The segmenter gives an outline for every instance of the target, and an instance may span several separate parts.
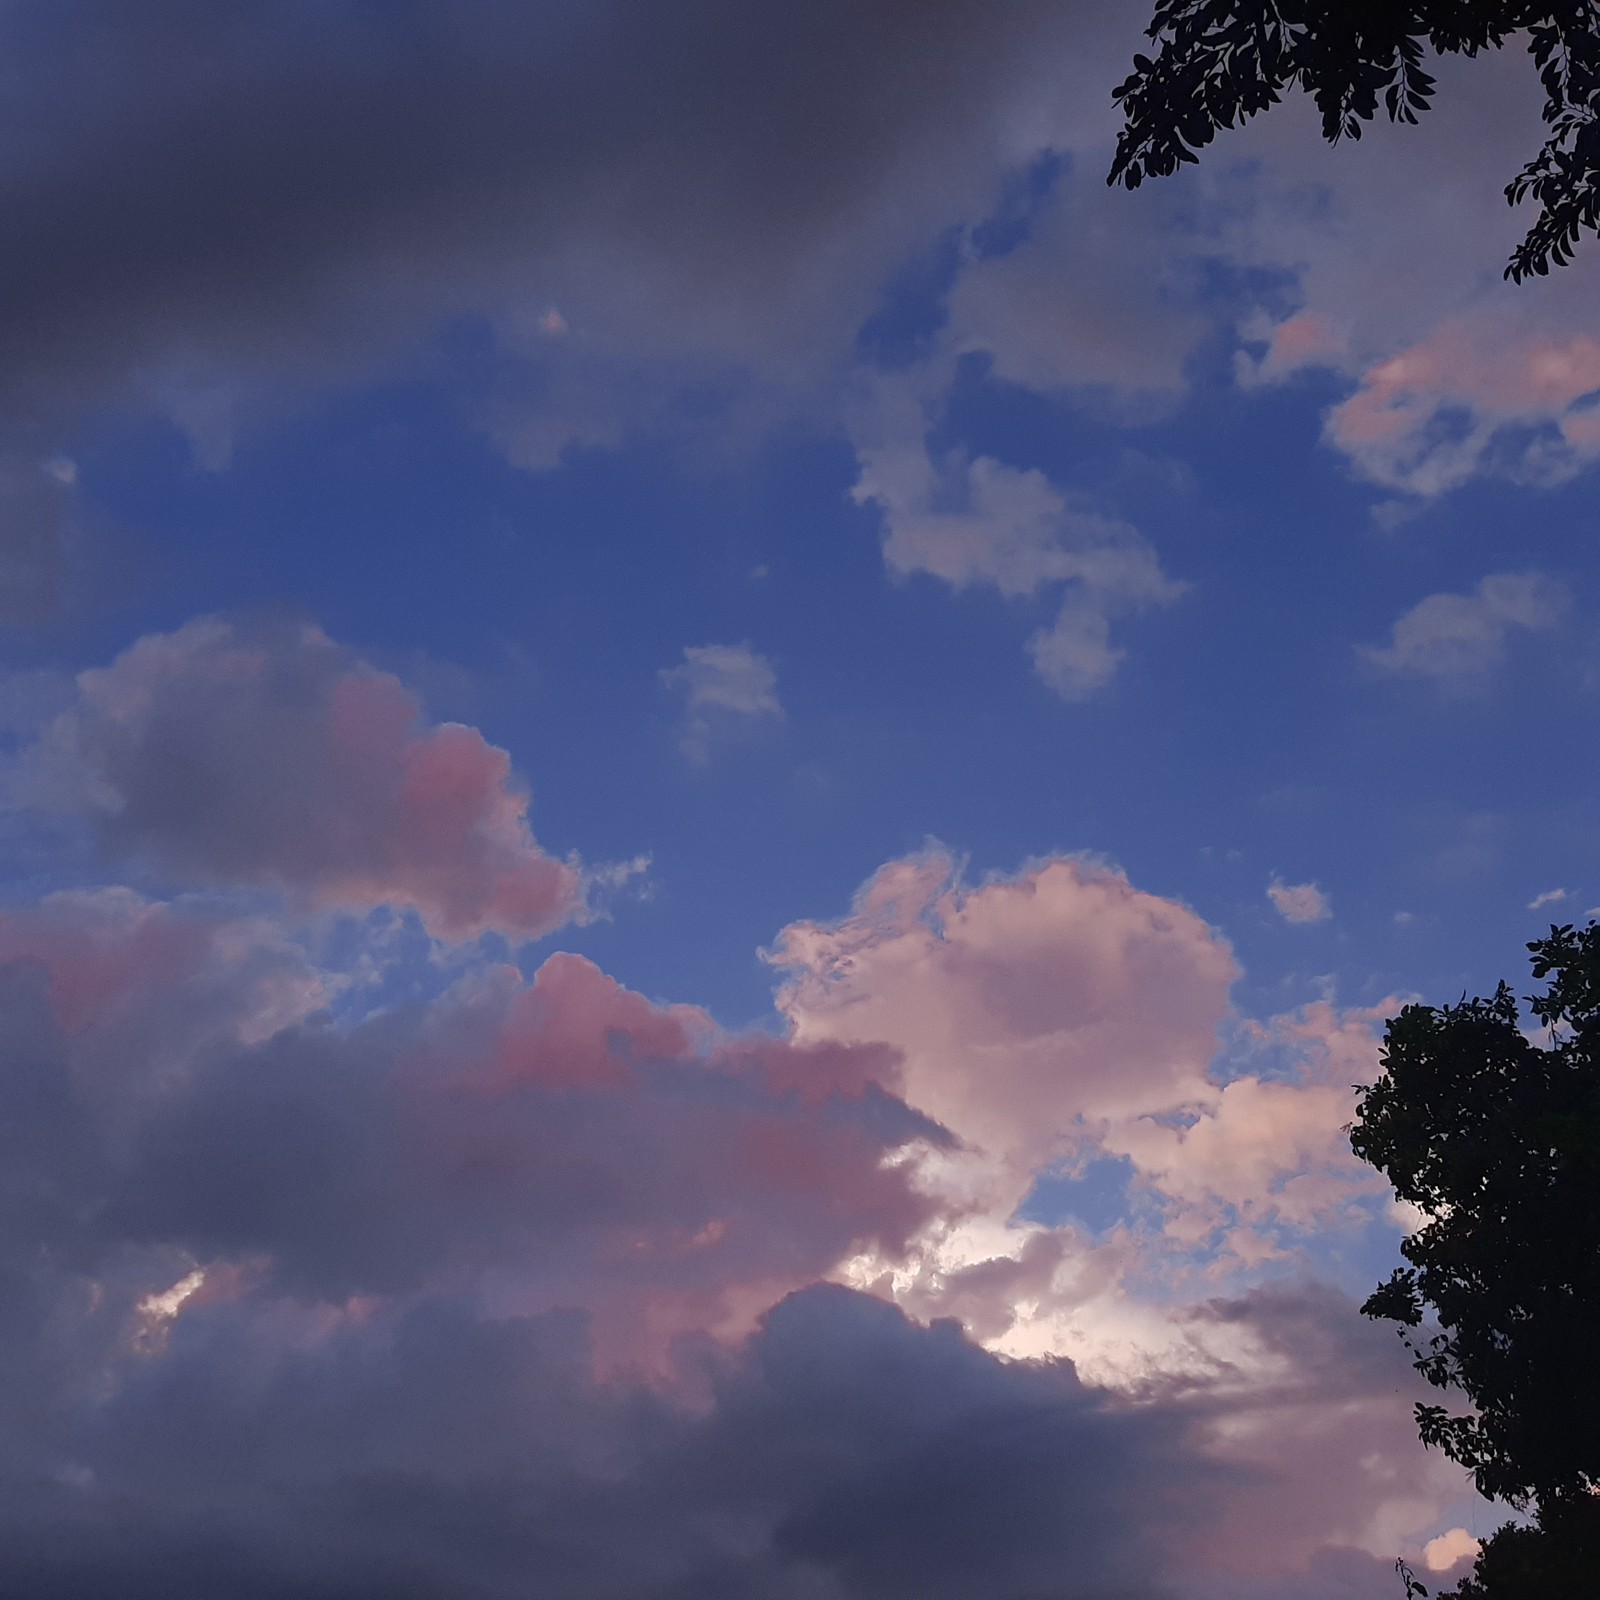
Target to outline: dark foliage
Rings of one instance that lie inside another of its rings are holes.
[[[1472,1574],[1453,1590],[1454,1600],[1575,1600],[1600,1594],[1600,1498],[1587,1494],[1541,1508],[1537,1527],[1506,1525],[1485,1544]]]
[[[1363,1090],[1350,1141],[1357,1155],[1387,1175],[1397,1194],[1431,1219],[1401,1246],[1407,1263],[1365,1302],[1365,1314],[1396,1321],[1430,1384],[1462,1392],[1474,1410],[1460,1415],[1430,1404],[1416,1407],[1420,1436],[1471,1471],[1482,1493],[1537,1512],[1533,1527],[1507,1525],[1485,1546],[1474,1575],[1456,1591],[1462,1600],[1508,1600],[1600,1594],[1600,1201],[1600,926],[1563,926],[1531,945],[1534,977],[1549,982],[1528,1004],[1550,1041],[1544,1048],[1523,1035],[1515,996],[1503,982],[1492,997],[1440,1008],[1410,1005],[1388,1024],[1379,1080]],[[1422,1327],[1430,1311],[1438,1332]]]
[[[1532,198],[1541,210],[1505,271],[1517,282],[1570,261],[1581,232],[1600,232],[1600,5],[1594,0],[1190,0],[1159,0],[1147,33],[1157,47],[1153,56],[1135,55],[1133,72],[1114,93],[1126,116],[1108,182],[1137,187],[1146,176],[1168,176],[1208,144],[1220,128],[1232,128],[1278,102],[1289,88],[1302,88],[1314,98],[1326,139],[1356,138],[1381,105],[1391,120],[1414,123],[1431,104],[1435,81],[1423,68],[1424,51],[1472,56],[1525,32],[1545,90],[1544,119],[1551,131],[1542,149],[1505,189],[1510,203]]]

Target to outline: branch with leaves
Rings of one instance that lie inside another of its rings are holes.
[[[1570,262],[1581,234],[1600,232],[1600,0],[1414,0],[1159,0],[1147,31],[1155,53],[1135,55],[1133,73],[1113,92],[1126,117],[1107,182],[1132,188],[1193,162],[1220,130],[1233,128],[1278,103],[1291,88],[1308,92],[1317,107],[1326,140],[1357,139],[1382,106],[1391,121],[1415,124],[1433,102],[1436,81],[1423,67],[1425,52],[1473,56],[1525,34],[1545,92],[1544,120],[1550,130],[1542,149],[1505,188],[1510,204],[1533,200],[1540,211],[1505,271],[1516,282]]]

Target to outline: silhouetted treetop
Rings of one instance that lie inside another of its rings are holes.
[[[1369,1297],[1364,1312],[1398,1322],[1420,1370],[1433,1386],[1462,1393],[1473,1409],[1463,1415],[1420,1403],[1415,1410],[1421,1438],[1467,1468],[1485,1495],[1538,1511],[1534,1527],[1506,1526],[1483,1548],[1474,1575],[1455,1591],[1460,1600],[1546,1600],[1600,1592],[1600,1216],[1600,926],[1560,926],[1529,946],[1535,978],[1549,981],[1528,1003],[1539,1029],[1531,1039],[1510,988],[1443,1008],[1409,1005],[1388,1024],[1379,1079],[1363,1089],[1350,1135],[1354,1153],[1387,1175],[1398,1197],[1419,1209],[1424,1224],[1400,1246],[1407,1264]]]
[[[1302,88],[1313,97],[1328,141],[1357,137],[1382,105],[1391,120],[1414,123],[1431,104],[1436,81],[1423,69],[1424,51],[1472,56],[1525,32],[1547,96],[1543,116],[1551,132],[1541,150],[1506,187],[1508,202],[1532,198],[1541,211],[1505,270],[1516,282],[1570,261],[1580,233],[1600,231],[1600,4],[1595,0],[1220,0],[1159,0],[1147,33],[1156,46],[1153,56],[1135,55],[1133,73],[1113,92],[1126,114],[1108,181],[1136,188],[1145,178],[1172,174],[1216,136],[1277,103],[1288,89]]]

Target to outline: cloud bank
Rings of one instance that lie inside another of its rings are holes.
[[[317,934],[327,905],[407,904],[445,933],[493,924],[502,874],[556,869],[531,841],[503,758],[470,729],[428,725],[404,689],[307,626],[197,621],[79,677],[74,702],[25,763],[38,803],[75,804],[106,856],[188,884],[159,894],[118,884],[57,893],[0,911],[0,1248],[8,1435],[0,1454],[0,1584],[40,1595],[511,1596],[769,1595],[784,1600],[1252,1593],[1319,1597],[1326,1572],[1376,1594],[1391,1549],[1445,1534],[1460,1476],[1422,1458],[1394,1390],[1413,1382],[1400,1353],[1339,1292],[1292,1278],[1264,1288],[1250,1276],[1313,1231],[1370,1227],[1379,1198],[1339,1133],[1373,1051],[1372,1016],[1320,1008],[1244,1028],[1228,1061],[1233,953],[1195,913],[1090,860],[1056,856],[972,886],[937,852],[885,865],[843,919],[784,928],[769,957],[784,972],[776,1030],[730,1033],[701,1009],[644,998],[576,954],[551,953],[529,972],[471,951],[395,1002],[385,976],[416,957],[369,921],[332,946]],[[1036,1188],[1099,1160],[1130,1173],[1124,1217],[1104,1236],[1038,1215]],[[269,758],[291,779],[258,794],[250,779]],[[408,800],[410,773],[457,776]],[[441,876],[470,886],[465,902],[438,897]]]

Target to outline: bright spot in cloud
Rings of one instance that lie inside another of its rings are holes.
[[[1480,1550],[1480,1542],[1464,1528],[1455,1527],[1428,1542],[1424,1548],[1424,1561],[1429,1570],[1436,1573],[1446,1572],[1464,1559],[1475,1557]]]
[[[204,1284],[206,1275],[204,1269],[196,1269],[163,1292],[147,1295],[139,1304],[140,1313],[165,1321],[175,1317],[184,1305]]]

